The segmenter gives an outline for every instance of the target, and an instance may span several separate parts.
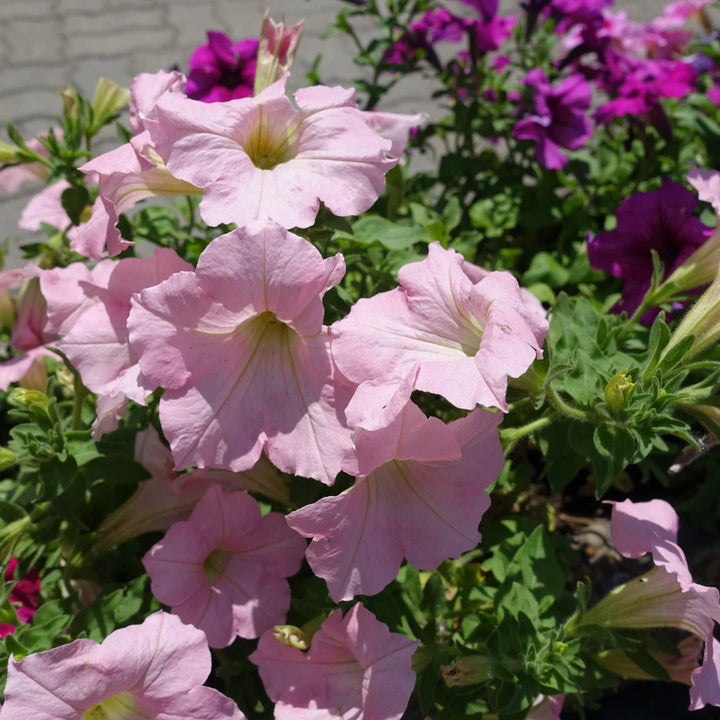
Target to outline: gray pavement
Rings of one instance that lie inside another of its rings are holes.
[[[192,48],[205,41],[205,29],[220,29],[237,39],[258,34],[267,0],[0,0],[0,126],[12,120],[26,137],[49,127],[62,107],[56,90],[72,84],[90,98],[99,77],[106,76],[126,86],[137,73],[155,71],[177,65],[184,70]],[[318,53],[322,53],[321,76],[327,84],[345,84],[358,74],[350,59],[347,39],[338,35],[321,41],[321,36],[344,4],[339,0],[273,0],[270,8],[275,19],[283,13],[290,24],[305,18],[305,28],[296,67],[304,75]],[[427,111],[428,85],[418,77],[398,88],[384,109],[401,112]],[[29,196],[33,193],[31,188],[14,197],[0,196],[0,240],[8,235],[27,243],[31,234],[17,230],[16,223]],[[617,0],[616,6],[626,9],[634,19],[646,19],[659,13],[665,3],[661,0]],[[501,11],[512,11],[517,5],[517,0],[501,0]],[[102,141],[101,149],[112,147],[115,143],[111,135]]]

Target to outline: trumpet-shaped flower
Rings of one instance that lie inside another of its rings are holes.
[[[104,260],[91,270],[81,263],[44,272],[41,279],[41,286],[48,303],[48,330],[61,338],[53,344],[68,357],[89,389],[100,396],[121,395],[142,404],[149,393],[141,377],[136,355],[128,342],[127,319],[130,312],[130,297],[144,288],[155,285],[175,273],[192,268],[171,249],[157,249],[153,256],[141,259],[129,258],[118,261]]]
[[[720,622],[720,594],[716,588],[706,587],[693,582],[683,551],[677,544],[678,518],[672,507],[662,500],[637,503],[627,500],[613,505],[611,524],[611,537],[616,548],[624,557],[637,558],[651,552],[655,566],[650,572],[615,589],[583,616],[582,623],[632,629],[666,627],[678,628],[687,631],[705,643],[703,663],[691,673],[690,709],[695,710],[707,704],[720,705],[720,644],[713,636],[715,625]]]
[[[252,96],[255,77],[259,42],[257,38],[247,38],[234,43],[230,37],[220,31],[212,30],[207,32],[207,43],[195,48],[188,62],[187,97],[207,103],[220,102]]]
[[[385,173],[398,162],[387,155],[392,144],[368,126],[363,112],[356,106],[353,90],[316,86],[297,90],[294,103],[286,96],[287,75],[254,97],[223,103],[204,104],[166,92],[156,103],[149,126],[153,145],[171,174],[204,190],[199,212],[209,225],[233,222],[245,224],[257,219],[271,218],[287,228],[310,226],[315,219],[321,201],[336,215],[354,215],[365,211],[376,201],[385,184]]]
[[[350,443],[350,432],[345,426],[343,411],[350,385],[335,370],[330,352],[328,331],[323,325],[322,295],[343,277],[345,263],[340,255],[324,260],[310,243],[270,222],[244,227],[214,240],[199,258],[196,272],[181,272],[136,297],[129,321],[131,342],[139,356],[143,377],[153,386],[167,388],[160,402],[160,419],[178,469],[193,465],[245,470],[255,465],[263,448],[271,461],[282,470],[332,483]]]
[[[157,611],[142,623],[117,630],[100,643],[87,639],[79,639],[69,644],[28,656],[19,661],[10,658],[4,704],[0,712],[1,720],[100,720],[106,718],[117,720],[244,720],[244,716],[233,702],[216,690],[202,685],[211,671],[211,659],[205,635],[195,628],[184,624],[175,616]]]
[[[349,610],[343,619],[340,609],[333,612],[313,636],[311,647],[307,652],[282,644],[269,629],[261,638],[258,647],[249,659],[257,665],[267,693],[276,704],[275,720],[399,720],[405,709],[413,689],[415,678],[411,665],[411,658],[418,644],[397,633],[392,633],[359,603]]]
[[[542,71],[537,68],[529,72],[524,80],[525,84],[534,88],[533,109],[532,114],[519,120],[513,130],[513,137],[535,141],[535,158],[543,167],[551,169],[561,169],[569,159],[559,148],[576,150],[583,146],[591,135],[590,124],[585,112],[590,108],[591,98],[591,88],[581,75],[574,75],[564,80],[557,88],[553,88]]]
[[[601,232],[588,241],[588,254],[591,265],[625,281],[622,292],[622,299],[613,309],[617,312],[626,311],[631,314],[639,307],[651,283],[653,268],[651,251],[655,250],[665,267],[665,277],[669,276],[700,247],[708,240],[713,231],[692,215],[698,202],[692,192],[676,183],[665,179],[658,190],[636,193],[623,200],[617,211],[617,225],[616,230]],[[651,322],[657,312],[650,310],[641,318],[645,322]]]
[[[274,625],[283,623],[290,604],[290,588],[285,579],[299,570],[305,548],[304,540],[288,528],[283,515],[275,512],[262,516],[257,502],[245,492],[227,493],[214,484],[207,491],[192,512],[188,520],[173,524],[160,542],[154,545],[143,558],[143,563],[151,579],[153,592],[160,601],[170,606],[181,619],[203,630],[211,647],[226,647],[238,637],[255,638]]]
[[[260,493],[285,504],[289,501],[289,493],[285,481],[267,459],[262,457],[252,469],[239,473],[215,469],[197,470],[181,474],[175,471],[170,451],[161,441],[156,431],[151,427],[137,434],[135,445],[135,461],[147,469],[152,475],[151,479],[141,482],[135,493],[121,506],[108,516],[98,529],[98,539],[95,545],[96,550],[104,549],[151,531],[166,531],[172,524],[188,519],[194,507],[211,485],[215,484],[227,491],[247,490]]]
[[[428,418],[410,402],[385,428],[373,431],[361,431],[356,438],[354,452],[346,457],[342,470],[359,477],[354,486],[340,495],[326,498],[287,515],[288,525],[304,536],[313,538],[306,555],[315,574],[326,580],[331,596],[337,601],[350,599],[358,594],[372,595],[378,592],[395,578],[404,557],[416,567],[426,570],[435,569],[445,559],[455,557],[475,547],[479,541],[478,524],[490,501],[485,488],[498,477],[504,464],[496,427],[503,415],[479,409],[446,427],[438,418]]]
[[[459,408],[472,409],[478,404],[506,410],[507,377],[520,377],[542,353],[541,348],[548,326],[544,313],[536,304],[526,304],[515,279],[507,272],[493,272],[475,282],[465,273],[463,256],[432,243],[426,260],[404,266],[399,271],[399,288],[357,302],[347,317],[332,326],[333,354],[340,370],[353,382],[396,378],[399,384],[417,363],[419,367],[415,388],[441,395]]]

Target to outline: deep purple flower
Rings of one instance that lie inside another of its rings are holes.
[[[659,190],[637,193],[626,198],[616,210],[617,226],[615,230],[600,233],[588,241],[588,254],[591,266],[625,281],[620,302],[613,308],[613,312],[627,311],[630,315],[639,307],[650,286],[653,270],[651,250],[655,250],[663,264],[666,278],[703,244],[712,235],[712,230],[692,215],[698,202],[695,194],[683,186],[664,178]],[[650,309],[641,317],[641,322],[650,323],[658,313]]]
[[[513,130],[513,137],[520,139],[534,140],[536,144],[535,153],[536,160],[544,167],[550,169],[561,169],[569,159],[559,148],[577,150],[588,140],[591,134],[590,124],[584,112],[590,108],[591,98],[590,87],[581,75],[574,75],[564,80],[559,87],[553,88],[542,71],[535,68],[527,74],[524,83],[535,88],[533,113],[517,122]]]
[[[497,13],[499,4],[499,0],[460,0],[463,4],[473,7],[481,16],[485,23],[490,23]]]
[[[456,43],[462,40],[468,23],[465,19],[455,16],[443,7],[433,10],[428,10],[421,19],[410,24],[410,32],[402,35],[389,50],[384,59],[386,63],[398,65],[411,62],[417,59],[419,51],[424,51],[426,57],[434,66],[439,67],[440,62],[433,48],[434,43],[444,41]]]
[[[586,25],[602,21],[602,9],[612,4],[612,0],[551,0],[548,9],[549,13],[557,22],[556,31],[563,32],[577,24]]]
[[[207,31],[208,43],[197,47],[193,52],[188,63],[189,67],[186,92],[189,98],[206,102],[216,102],[252,96],[256,69],[256,59],[259,42],[257,38],[249,38],[235,43],[226,35],[219,31]]]
[[[480,18],[471,23],[470,32],[474,32],[475,49],[478,53],[483,54],[497,50],[500,46],[511,34],[512,30],[517,23],[517,17],[513,15],[508,16],[496,16],[489,22],[485,22]]]

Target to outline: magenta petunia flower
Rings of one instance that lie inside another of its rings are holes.
[[[7,600],[14,609],[18,621],[25,624],[31,623],[39,605],[41,581],[37,570],[33,567],[24,577],[16,582],[10,591]],[[6,583],[13,581],[18,564],[17,558],[11,557],[8,561],[3,577]],[[0,623],[0,639],[16,631],[16,625],[8,623]]]
[[[691,63],[678,60],[642,60],[623,58],[615,74],[615,82],[606,83],[606,89],[612,99],[598,107],[593,116],[598,123],[609,123],[615,118],[628,115],[635,116],[647,116],[658,125],[659,130],[663,130],[654,114],[660,112],[660,98],[682,98],[695,91],[697,74]]]
[[[351,439],[342,414],[350,388],[336,370],[331,358],[329,332],[323,325],[322,295],[342,278],[345,263],[340,255],[325,260],[310,243],[270,222],[246,226],[214,240],[199,258],[196,272],[182,272],[135,297],[129,322],[131,342],[139,356],[143,377],[153,386],[167,388],[160,402],[160,419],[178,468],[193,466],[245,470],[255,465],[263,449],[279,469],[332,484]]]
[[[153,121],[149,126],[154,148],[172,175],[204,190],[199,212],[209,225],[233,222],[245,224],[257,219],[271,218],[285,227],[308,227],[314,222],[321,200],[336,216],[356,215],[368,209],[377,199],[385,184],[385,174],[399,159],[388,157],[391,143],[369,127],[364,114],[356,105],[353,90],[316,86],[304,88],[295,93],[293,102],[286,96],[287,75],[254,97],[207,105],[168,92],[158,100],[151,114]]]
[[[250,655],[250,660],[256,664],[267,693],[275,703],[275,720],[319,720],[323,719],[400,720],[410,698],[415,682],[415,675],[411,666],[411,658],[419,643],[397,633],[392,633],[359,603],[349,610],[343,619],[340,609],[333,612],[313,636],[310,649],[306,652],[280,643],[269,629],[261,638],[256,651]]]
[[[532,140],[536,143],[535,158],[544,167],[550,169],[562,169],[569,159],[559,148],[578,150],[591,136],[590,122],[584,113],[590,108],[591,98],[591,88],[581,75],[574,75],[566,79],[556,88],[552,87],[541,70],[535,69],[529,72],[525,78],[524,83],[534,88],[533,107],[532,114],[519,120],[513,128],[513,137]]]
[[[188,73],[186,91],[187,97],[208,103],[248,97],[253,95],[259,42],[259,38],[248,38],[235,43],[225,34],[219,31],[213,30],[207,32],[208,43],[195,48],[188,62]]]
[[[588,254],[591,266],[602,270],[615,277],[625,279],[621,301],[612,309],[616,312],[626,311],[631,314],[639,307],[650,286],[653,269],[651,250],[656,251],[664,265],[666,278],[712,236],[712,230],[692,215],[698,202],[692,191],[665,178],[659,190],[637,193],[623,200],[616,213],[617,229],[599,233],[588,241]],[[640,320],[645,323],[652,322],[658,310],[648,310]]]
[[[446,427],[438,418],[426,418],[416,405],[409,403],[387,427],[374,431],[361,431],[356,438],[354,452],[346,457],[342,470],[359,478],[354,486],[340,495],[326,498],[288,514],[287,521],[291,528],[312,540],[307,552],[308,562],[316,575],[326,580],[331,597],[336,601],[348,600],[359,594],[375,595],[394,579],[404,558],[419,569],[432,570],[447,558],[455,558],[475,547],[481,539],[476,527],[490,502],[485,489],[499,476],[504,460],[496,428],[503,415],[479,409]]]
[[[142,561],[151,580],[153,594],[183,620],[205,631],[210,647],[226,647],[238,637],[257,638],[266,630],[284,622],[290,603],[290,587],[285,579],[299,571],[306,543],[288,527],[282,514],[274,512],[262,516],[258,503],[245,492],[226,493],[218,485],[212,485],[194,508],[188,520],[173,524],[163,538],[146,553]]]
[[[400,287],[357,302],[348,316],[332,326],[333,354],[339,368],[348,379],[359,384],[380,379],[402,381],[415,366],[419,367],[415,388],[441,395],[459,408],[472,409],[478,404],[506,410],[507,377],[520,377],[542,353],[541,348],[548,326],[544,313],[537,303],[527,305],[516,280],[507,272],[493,272],[475,282],[465,273],[462,255],[433,243],[425,260],[402,267],[399,272]]]
[[[1,720],[93,720],[101,718],[146,718],[150,720],[244,720],[244,716],[233,702],[216,690],[202,685],[211,671],[211,659],[206,638],[200,630],[184,624],[176,616],[158,612],[149,616],[143,623],[116,630],[101,643],[88,639],[79,639],[69,644],[9,662],[4,704],[0,712]]]

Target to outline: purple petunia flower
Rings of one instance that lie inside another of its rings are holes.
[[[252,96],[256,70],[257,54],[259,42],[258,38],[249,38],[235,43],[224,33],[217,31],[207,31],[208,43],[197,47],[193,52],[188,63],[189,69],[186,92],[189,98],[206,102],[216,102]]]
[[[549,169],[561,169],[569,159],[559,148],[577,150],[588,140],[591,134],[590,124],[584,112],[590,108],[591,96],[590,87],[581,75],[574,75],[564,80],[559,87],[553,88],[542,71],[535,68],[527,74],[524,83],[535,88],[533,113],[517,122],[512,132],[515,138],[532,140],[536,142],[535,157],[542,166]]]
[[[637,193],[625,199],[616,211],[617,225],[615,230],[600,233],[588,241],[588,253],[591,266],[625,281],[620,302],[612,309],[616,312],[626,311],[631,314],[639,307],[650,286],[653,268],[651,251],[655,250],[663,263],[667,277],[700,247],[712,234],[712,229],[693,216],[698,199],[690,190],[665,178],[659,190]],[[641,322],[650,323],[657,314],[657,310],[649,310],[641,317]]]
[[[607,76],[606,89],[613,99],[598,107],[594,115],[596,121],[602,123],[611,122],[613,118],[628,115],[651,115],[659,106],[659,98],[681,98],[694,91],[697,74],[692,64],[678,60],[638,60],[620,56],[621,61],[613,77]],[[619,81],[613,89],[613,78]],[[613,64],[609,62],[607,67],[611,68]],[[610,53],[608,59],[613,59]]]

